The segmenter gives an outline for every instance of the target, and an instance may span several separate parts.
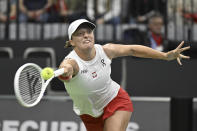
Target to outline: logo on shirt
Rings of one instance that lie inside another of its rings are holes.
[[[81,69],[81,74],[84,74],[88,72],[88,70],[86,69],[82,70]]]
[[[101,62],[103,67],[107,65],[106,64],[104,60],[105,59],[101,59]]]
[[[97,77],[97,73],[95,72],[93,72],[92,75],[93,78],[96,78]]]

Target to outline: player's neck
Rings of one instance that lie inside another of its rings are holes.
[[[75,51],[80,58],[85,61],[89,61],[93,59],[96,55],[96,51],[94,47],[90,50],[84,50],[86,51],[81,50],[77,50],[77,48]]]

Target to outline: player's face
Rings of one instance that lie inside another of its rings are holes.
[[[92,49],[94,46],[94,36],[93,31],[90,27],[86,26],[82,26],[78,28],[72,36],[72,45],[76,48],[83,50],[88,49]]]

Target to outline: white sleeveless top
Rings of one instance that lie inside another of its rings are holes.
[[[104,107],[114,98],[117,96],[120,86],[119,84],[112,80],[110,76],[111,72],[111,61],[105,53],[102,46],[95,43],[96,55],[93,59],[89,61],[85,61],[80,58],[76,53],[74,50],[68,54],[65,58],[70,58],[75,59],[79,67],[79,71],[78,74],[69,81],[64,83],[67,91],[73,101],[73,108],[75,112],[77,115],[88,114],[94,117],[99,117],[103,112]]]

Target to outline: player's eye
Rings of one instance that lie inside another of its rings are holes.
[[[80,36],[84,35],[84,32],[79,32],[75,35]]]
[[[87,31],[88,34],[92,33],[92,31],[93,30],[89,29]]]

